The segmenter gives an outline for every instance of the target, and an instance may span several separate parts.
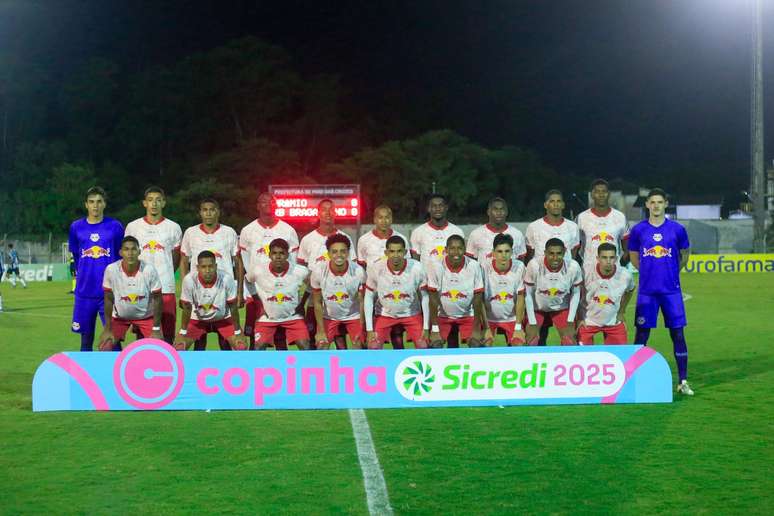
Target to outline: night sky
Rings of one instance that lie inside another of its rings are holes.
[[[416,135],[428,129],[450,128],[486,146],[517,145],[537,149],[544,161],[561,172],[628,177],[671,164],[711,162],[744,171],[749,167],[750,8],[748,0],[536,1],[294,2],[218,1],[4,1],[0,13],[0,44],[24,58],[44,63],[56,74],[66,74],[87,58],[98,56],[116,61],[128,72],[172,62],[193,52],[206,50],[250,33],[289,50],[302,72],[339,74],[352,102],[375,116],[398,112]],[[774,1],[764,3],[764,80],[767,94],[774,91]],[[774,95],[766,95],[767,163],[774,155]]]

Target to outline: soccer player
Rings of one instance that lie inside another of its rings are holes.
[[[625,214],[611,207],[609,203],[610,194],[608,183],[603,179],[596,179],[591,184],[592,207],[580,213],[577,218],[577,223],[579,230],[581,247],[580,254],[585,275],[595,270],[597,263],[597,248],[603,243],[609,243],[615,246],[617,255],[621,265],[626,265],[629,261],[626,242],[629,237],[629,229]]]
[[[68,262],[68,266],[69,274],[71,278],[71,289],[68,294],[74,294],[76,286],[77,277],[77,273],[75,265],[75,262],[71,254]]]
[[[416,348],[427,348],[429,317],[429,297],[427,293],[426,276],[425,271],[421,263],[411,258],[406,258],[406,243],[400,236],[394,235],[386,239],[386,260],[375,262],[374,266],[367,271],[366,287],[364,305],[368,349],[382,349],[383,343],[388,341],[392,326],[400,325],[407,333],[408,338],[413,341]],[[375,298],[380,299],[381,311],[374,323],[374,310]]]
[[[387,205],[381,204],[374,209],[374,227],[372,231],[360,237],[357,244],[357,260],[360,265],[366,269],[377,261],[386,260],[385,247],[385,243],[388,238],[394,235],[400,236],[405,242],[408,241],[401,233],[392,229],[392,225],[393,217],[391,208]],[[403,330],[398,326],[394,326],[391,335],[391,341],[393,349],[404,349],[403,336]],[[375,303],[375,312],[378,316],[380,309],[378,298]]]
[[[523,261],[526,257],[527,251],[524,237],[518,229],[508,225],[506,221],[509,213],[506,201],[498,196],[489,201],[487,211],[488,223],[473,230],[468,237],[466,254],[470,257],[476,259],[482,266],[492,260],[493,254],[493,242],[496,236],[500,234],[511,235],[512,243],[513,258]]]
[[[256,285],[257,296],[262,303],[262,312],[256,324],[255,333],[256,348],[263,350],[274,341],[274,335],[278,328],[285,328],[287,342],[291,344],[295,343],[301,350],[310,350],[309,333],[303,318],[303,305],[299,302],[301,290],[309,276],[309,270],[304,266],[289,262],[289,245],[284,239],[275,239],[270,244],[270,262],[266,264],[253,263],[245,278]]]
[[[611,242],[603,242],[597,246],[597,264],[595,268],[586,271],[584,283],[585,301],[586,308],[585,317],[578,325],[578,343],[584,345],[593,344],[595,334],[601,332],[604,337],[604,344],[624,344],[628,342],[627,329],[625,323],[625,311],[635,288],[633,276],[626,268],[617,265],[619,248]]]
[[[570,260],[576,257],[580,246],[579,231],[576,223],[563,217],[563,212],[565,205],[562,194],[559,190],[553,189],[546,192],[544,206],[546,212],[545,216],[530,223],[527,227],[525,236],[527,248],[527,262],[533,258],[542,260],[546,243],[549,239],[556,238],[562,240],[566,249],[565,260]]]
[[[646,206],[649,211],[649,218],[639,223],[632,229],[629,241],[629,253],[632,264],[639,270],[639,286],[635,317],[636,329],[635,344],[647,345],[651,328],[656,328],[659,310],[663,313],[665,326],[669,329],[678,370],[679,382],[677,388],[678,393],[689,395],[695,394],[687,381],[688,351],[683,329],[687,323],[680,282],[680,272],[687,263],[690,255],[690,245],[686,229],[680,224],[666,218],[665,211],[668,204],[667,195],[662,189],[656,188],[649,192],[646,201]]]
[[[209,333],[216,333],[230,345],[231,349],[242,350],[247,348],[240,328],[237,298],[237,290],[235,280],[229,275],[217,270],[216,256],[210,251],[202,251],[197,258],[197,273],[191,272],[183,279],[181,291],[182,312],[181,327],[174,343],[177,350],[186,350],[196,341],[196,350],[204,350],[206,346],[206,337],[202,344],[198,344],[202,337]]]
[[[485,344],[480,331],[486,326],[486,339],[491,343],[492,339],[491,332],[486,325],[483,302],[484,285],[480,264],[465,255],[465,239],[458,235],[451,235],[446,242],[446,255],[441,264],[431,265],[427,271],[427,287],[430,297],[429,305],[431,330],[430,335],[431,347],[446,340],[455,326],[460,337],[472,347],[479,347]]]
[[[132,236],[127,236],[122,239],[120,249],[121,261],[110,263],[105,270],[102,286],[104,291],[104,304],[106,311],[113,315],[107,320],[99,340],[100,351],[112,351],[115,344],[120,344],[130,326],[134,326],[143,337],[161,338],[162,288],[158,274],[152,264],[142,262],[139,258],[140,248],[138,240]]]
[[[243,271],[248,271],[256,264],[264,266],[270,262],[269,243],[279,238],[288,242],[290,254],[289,258],[291,262],[296,262],[295,256],[298,251],[299,241],[295,229],[285,222],[275,217],[276,199],[268,192],[259,195],[257,202],[258,218],[247,225],[241,230],[239,237],[239,254]],[[256,291],[254,283],[246,282],[243,277],[237,279],[239,305],[242,306],[243,298],[246,302],[244,332],[246,336],[250,338],[252,344],[254,341],[254,330],[255,322],[261,310],[260,304],[254,301]]]
[[[12,288],[16,288],[16,278],[20,281],[24,289],[27,287],[25,280],[20,275],[20,264],[17,250],[14,248],[12,243],[8,243],[8,249],[9,265],[6,274],[12,284]]]
[[[134,236],[138,241],[141,249],[140,260],[153,265],[159,276],[162,286],[162,331],[165,341],[172,344],[175,338],[176,312],[175,283],[175,274],[180,262],[180,252],[182,233],[180,226],[176,223],[164,217],[163,212],[166,202],[164,190],[157,186],[151,186],[145,190],[142,204],[146,211],[146,215],[133,221],[126,225],[125,235]]]
[[[316,332],[315,341],[317,349],[328,349],[332,340],[336,337],[342,337],[348,334],[354,346],[362,348],[364,341],[363,307],[364,299],[363,293],[365,286],[365,272],[359,264],[349,259],[351,242],[344,234],[333,234],[326,239],[326,246],[330,259],[327,265],[315,267],[311,272],[310,283],[312,290],[312,299],[316,320]],[[337,349],[346,349],[346,340],[342,346],[340,338],[336,343]]]
[[[492,245],[492,258],[482,264],[485,289],[484,296],[488,326],[494,336],[498,331],[504,334],[509,345],[525,345],[525,333],[522,326],[525,316],[525,289],[523,281],[525,270],[524,264],[514,257],[512,235],[505,233],[499,233],[494,237]]]
[[[525,304],[528,322],[526,340],[529,345],[545,345],[545,337],[539,336],[540,328],[553,326],[557,329],[562,345],[571,345],[576,343],[574,319],[581,299],[581,289],[583,278],[580,265],[574,260],[566,260],[566,246],[560,238],[550,238],[545,245],[543,259],[533,258],[526,267],[524,282],[526,286]]]
[[[97,314],[105,325],[104,298],[102,287],[104,272],[108,265],[120,259],[119,253],[125,229],[117,220],[103,216],[106,205],[106,194],[102,188],[95,186],[87,190],[85,198],[86,217],[73,222],[69,229],[69,249],[74,260],[78,279],[74,296],[73,316],[71,330],[81,336],[80,351],[92,351]]]

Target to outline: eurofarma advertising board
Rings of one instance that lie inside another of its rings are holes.
[[[39,366],[33,380],[33,411],[100,410],[317,409],[509,405],[638,403],[664,403],[672,401],[672,375],[665,359],[652,348],[636,345],[375,351],[255,352],[179,352],[161,340],[142,338],[119,352],[93,353],[67,352],[52,356]]]

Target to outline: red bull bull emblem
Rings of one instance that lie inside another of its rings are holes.
[[[667,248],[657,245],[650,248],[644,248],[643,250],[642,257],[648,257],[648,256],[656,258],[672,257],[672,248]]]
[[[201,304],[200,306],[203,310],[207,312],[212,311],[218,311],[219,307],[211,303],[206,303],[208,304]]]
[[[550,297],[554,297],[563,295],[565,292],[559,289],[555,288],[551,287],[553,288],[537,290],[539,293]]]
[[[278,293],[274,295],[267,298],[267,301],[279,304],[282,304],[286,302],[291,302],[294,300],[292,296],[286,295],[282,293]]]
[[[469,296],[463,292],[456,290],[449,290],[441,293],[441,297],[447,298],[455,302],[459,300],[463,300],[468,298]]]
[[[93,246],[82,250],[81,254],[81,258],[87,258],[97,259],[103,257],[111,257],[110,249],[106,249],[100,246]]]
[[[209,249],[209,251],[213,253],[217,260],[218,259],[223,258],[223,255],[216,250],[214,249]]]
[[[151,240],[142,246],[142,250],[147,250],[152,253],[164,251],[166,249],[164,245],[154,240]]]
[[[269,249],[269,244],[266,244],[266,245],[259,247],[255,250],[258,255],[263,255],[268,256],[270,252]]]
[[[499,293],[498,293],[490,297],[490,302],[498,301],[503,304],[504,304],[513,299],[514,298],[513,294],[504,291]]]
[[[605,243],[607,242],[614,243],[615,239],[613,235],[604,231],[603,231],[591,237],[591,241],[597,241],[601,243]]]
[[[346,300],[349,300],[350,298],[349,294],[344,292],[337,292],[327,297],[326,300],[341,303]]]
[[[429,256],[443,256],[445,253],[445,246],[434,246],[429,253]]]
[[[600,305],[614,305],[615,303],[612,298],[606,295],[596,295],[592,297],[592,300],[596,303]]]
[[[411,297],[410,295],[396,290],[395,291],[389,292],[381,296],[385,299],[391,300],[396,303],[400,301]]]
[[[323,253],[323,254],[316,258],[315,262],[317,263],[322,262],[329,261],[329,256],[327,251]]]
[[[143,300],[147,297],[143,295],[131,294],[130,294],[126,296],[122,296],[119,298],[120,300],[134,305]]]

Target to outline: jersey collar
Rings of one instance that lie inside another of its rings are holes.
[[[444,263],[447,269],[451,272],[458,273],[464,268],[466,260],[464,256],[463,259],[459,267],[455,269],[451,264],[449,261],[449,257],[445,255],[444,259]]]
[[[400,275],[406,270],[408,262],[408,259],[404,259],[404,263],[402,268],[398,271],[393,271],[388,260],[386,267],[390,272],[391,274],[396,275]]]
[[[207,230],[207,228],[203,225],[205,224],[200,224],[199,227],[202,232],[206,234],[213,234],[217,232],[220,228],[222,226],[218,223],[214,229],[211,232]]]
[[[349,261],[345,262],[345,267],[343,271],[341,272],[337,272],[333,269],[332,265],[332,261],[328,261],[329,267],[329,269],[331,273],[337,276],[344,276],[347,272],[349,268]]]
[[[564,223],[565,219],[564,217],[561,217],[561,219],[558,223],[554,223],[548,220],[548,219],[545,215],[542,220],[547,224],[556,227],[560,226]]]
[[[392,236],[394,233],[394,231],[390,228],[388,235],[386,237],[382,237],[378,235],[375,231],[375,229],[372,229],[372,234],[377,238],[382,239],[380,240],[385,240]]]
[[[134,273],[130,273],[126,268],[125,264],[123,260],[121,260],[120,265],[122,271],[125,275],[129,277],[133,277],[136,276],[139,272],[142,265],[141,263],[138,264],[138,268],[137,269]]]
[[[614,264],[613,271],[608,275],[604,275],[601,270],[599,265],[597,262],[596,267],[596,271],[601,278],[604,279],[609,279],[611,278],[615,275],[617,268]]]
[[[543,261],[545,266],[548,271],[555,273],[561,271],[561,270],[563,266],[563,261],[560,265],[559,268],[555,269],[552,269],[549,265],[547,261],[547,259],[544,255],[544,259]]]
[[[157,225],[162,223],[165,219],[166,218],[162,216],[156,223],[150,221],[147,217],[148,216],[144,216],[143,219],[146,224],[151,225]]]
[[[430,228],[434,230],[443,230],[447,228],[449,224],[448,219],[443,226],[436,226],[431,220],[427,222],[427,223]]]
[[[323,237],[328,237],[339,232],[338,228],[336,228],[334,227],[332,231],[330,233],[326,233],[328,234],[322,232],[319,227],[314,230]]]
[[[493,258],[491,262],[492,263],[492,267],[493,269],[497,274],[504,275],[510,272],[512,268],[513,263],[512,259],[509,260],[507,269],[503,271],[498,270],[496,266],[496,262]]]
[[[256,219],[257,224],[261,227],[265,229],[271,229],[277,226],[280,221],[279,219],[275,219],[274,223],[268,226],[264,225],[259,219]]]
[[[488,223],[484,226],[493,233],[498,234],[504,233],[509,227],[507,223],[505,225],[502,230],[498,230],[496,229]]]
[[[612,207],[608,207],[608,209],[607,210],[603,212],[596,209],[597,208],[592,208],[590,209],[591,213],[598,217],[605,217],[609,215],[612,211]]]
[[[290,262],[288,261],[286,265],[286,266],[285,270],[278,273],[272,270],[271,266],[271,262],[269,262],[267,266],[268,268],[270,273],[272,274],[276,277],[282,277],[286,275],[290,268]]]
[[[197,270],[197,278],[200,284],[206,288],[210,288],[214,286],[217,281],[218,278],[217,271],[215,276],[212,282],[208,284],[204,280],[201,274]]]

